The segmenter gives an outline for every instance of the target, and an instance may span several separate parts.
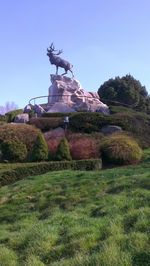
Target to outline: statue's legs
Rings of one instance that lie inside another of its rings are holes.
[[[56,66],[56,75],[58,75],[58,66]]]

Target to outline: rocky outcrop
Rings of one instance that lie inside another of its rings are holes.
[[[122,130],[123,129],[119,126],[113,125],[105,125],[107,126],[103,126],[101,129],[101,132],[104,134],[112,134],[117,132],[121,132]]]
[[[23,113],[25,114],[18,114],[15,118],[14,123],[27,123],[29,121],[29,117],[28,113]]]
[[[40,105],[35,104],[33,108],[34,112],[38,115],[42,115],[44,112],[45,114],[45,112],[44,108]]]
[[[30,113],[32,110],[32,105],[29,104],[25,106],[23,112],[26,113]]]
[[[63,128],[59,127],[58,128],[51,130],[48,131],[44,133],[44,136],[46,140],[57,138],[61,138],[65,137],[65,130]]]
[[[105,114],[109,114],[109,109],[107,105],[101,102],[97,93],[95,92],[87,92],[83,89],[78,81],[65,76],[57,75],[51,75],[51,80],[52,84],[49,89],[49,93],[47,109],[48,112],[69,112],[82,111],[101,112]]]

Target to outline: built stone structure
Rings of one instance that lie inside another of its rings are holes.
[[[60,75],[51,75],[51,81],[52,85],[49,88],[49,92],[47,108],[47,112],[71,112],[84,111],[89,112],[87,111],[95,112],[95,111],[104,113],[105,114],[109,114],[109,109],[107,105],[101,102],[98,93],[94,92],[86,92],[82,87],[80,83],[75,79]]]

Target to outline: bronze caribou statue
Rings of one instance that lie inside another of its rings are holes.
[[[63,75],[67,74],[67,71],[70,71],[72,73],[72,77],[74,77],[73,72],[71,69],[72,69],[73,65],[72,65],[67,61],[58,56],[60,54],[64,51],[60,50],[59,49],[58,53],[57,50],[56,51],[53,43],[52,43],[48,49],[47,47],[47,55],[49,58],[49,60],[52,65],[54,64],[56,67],[56,76],[58,73],[58,67],[60,67],[64,69],[65,71],[66,72],[61,75]],[[56,55],[54,52],[57,52]]]

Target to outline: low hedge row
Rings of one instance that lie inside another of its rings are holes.
[[[27,123],[34,126],[35,126],[35,127],[40,129],[41,131],[45,132],[51,129],[52,129],[63,126],[63,118],[61,117],[38,117],[36,118],[31,118],[29,122]]]
[[[28,176],[43,174],[49,171],[56,171],[69,169],[76,170],[82,170],[86,171],[91,170],[100,170],[102,167],[102,163],[101,159],[93,159],[89,160],[71,161],[64,161],[46,162],[36,163],[35,165],[31,164],[32,165],[22,166],[17,167],[13,170],[7,170],[9,171],[0,172],[0,186],[7,185],[14,182],[18,180],[20,180]]]
[[[44,113],[43,112],[42,117],[48,117],[46,118],[51,117],[56,117],[54,118],[59,117],[63,117],[72,115],[72,113],[69,113],[65,112],[67,113],[63,113],[57,112],[59,113]]]

